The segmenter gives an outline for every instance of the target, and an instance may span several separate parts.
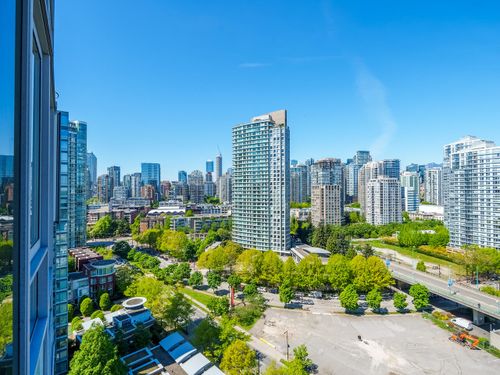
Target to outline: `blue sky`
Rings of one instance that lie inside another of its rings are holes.
[[[219,146],[224,158],[224,168],[229,167],[231,151],[231,127],[256,115],[282,108],[288,109],[292,159],[331,157],[348,158],[358,149],[370,149],[375,158],[400,158],[403,164],[441,162],[443,145],[470,134],[500,142],[500,1],[293,1],[183,1],[151,0],[59,1],[56,5],[56,81],[59,109],[70,111],[70,118],[88,121],[88,150],[97,154],[99,174],[111,165],[121,165],[123,173],[139,171],[141,162],[160,162],[164,179],[175,179],[179,170],[204,169],[205,159],[214,159]]]

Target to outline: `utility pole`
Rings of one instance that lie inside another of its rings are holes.
[[[289,361],[289,352],[288,335],[288,331],[287,329],[284,333],[284,334],[286,338],[286,360]]]

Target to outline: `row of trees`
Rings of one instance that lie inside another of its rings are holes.
[[[114,219],[109,215],[105,215],[96,222],[88,231],[87,236],[90,238],[103,238],[126,235],[130,233],[130,225],[126,219],[120,219],[118,220]]]
[[[351,259],[343,254],[335,254],[330,257],[327,264],[323,265],[321,260],[316,254],[308,255],[297,264],[290,256],[285,262],[273,251],[263,252],[253,249],[245,250],[232,242],[205,252],[201,255],[197,263],[198,267],[217,272],[235,272],[241,279],[242,283],[263,285],[276,287],[286,281],[290,288],[303,290],[330,289],[341,291],[349,284],[353,283],[358,291],[368,291],[375,287],[382,289],[392,284],[393,280],[383,261],[375,256],[368,256],[356,255]]]

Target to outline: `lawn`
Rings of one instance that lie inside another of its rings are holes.
[[[428,255],[419,253],[410,249],[394,245],[384,243],[378,240],[371,241],[365,241],[375,247],[384,248],[394,250],[403,255],[426,262],[444,266],[449,267],[457,273],[463,273],[462,266],[452,262],[442,259]]]
[[[206,293],[199,291],[194,290],[190,288],[181,288],[180,291],[190,297],[197,301],[206,306],[214,297]]]

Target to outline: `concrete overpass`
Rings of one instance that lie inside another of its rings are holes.
[[[391,262],[389,268],[394,279],[411,285],[416,284],[422,284],[426,286],[431,293],[473,309],[473,319],[475,324],[480,324],[484,323],[484,316],[486,315],[494,318],[500,320],[500,298],[491,296],[476,289],[460,285],[454,284],[449,288],[448,281],[424,272],[417,271],[415,269]]]

